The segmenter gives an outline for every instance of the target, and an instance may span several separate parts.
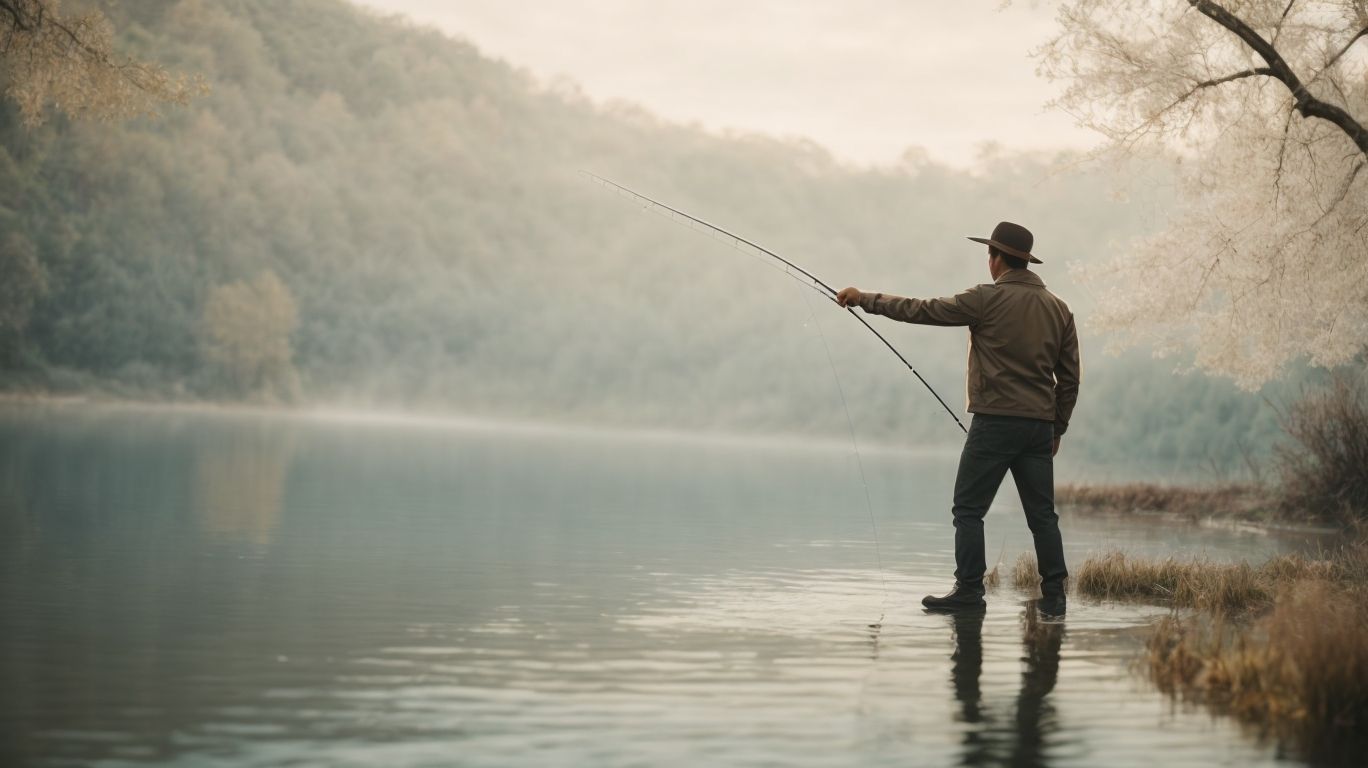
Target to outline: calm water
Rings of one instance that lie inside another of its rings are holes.
[[[992,594],[986,615],[961,621],[920,611],[920,595],[945,588],[953,566],[947,504],[954,468],[953,455],[865,454],[880,543],[878,550],[850,448],[711,441],[110,407],[7,405],[0,408],[0,758],[4,765],[853,765],[1153,765],[1270,765],[1289,759],[1226,720],[1171,704],[1128,667],[1157,609],[1073,601],[1066,623],[1039,626],[1009,585]],[[1246,533],[1167,526],[1136,519],[1086,519],[1066,515],[1063,523],[1072,565],[1099,549],[1259,558],[1303,543]],[[988,520],[990,558],[1013,562],[1030,540],[1009,482]]]

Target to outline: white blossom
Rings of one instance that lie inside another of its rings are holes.
[[[1368,1],[1331,2],[1158,0],[1079,0],[1060,7],[1061,34],[1041,51],[1043,73],[1069,82],[1058,104],[1112,139],[1106,151],[1122,155],[1153,150],[1180,157],[1176,215],[1165,231],[1139,242],[1105,263],[1080,267],[1083,278],[1101,293],[1095,324],[1113,332],[1118,345],[1149,343],[1161,355],[1189,349],[1197,366],[1255,389],[1297,359],[1325,368],[1352,361],[1368,343],[1368,156],[1351,128],[1368,124]],[[1287,82],[1249,42],[1212,17],[1226,11],[1269,44],[1314,101],[1345,111],[1350,127],[1305,111]]]

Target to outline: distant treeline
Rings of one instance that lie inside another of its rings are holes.
[[[124,124],[74,123],[56,116],[39,130],[24,130],[9,102],[0,107],[0,276],[6,284],[0,322],[0,357],[5,387],[157,398],[323,402],[633,425],[842,434],[847,424],[822,344],[829,343],[857,429],[868,438],[905,444],[955,439],[958,431],[918,383],[859,326],[763,264],[653,215],[589,182],[581,169],[608,176],[751,237],[840,285],[913,295],[944,295],[987,279],[983,247],[963,240],[1009,218],[1035,230],[1045,281],[1075,305],[1084,334],[1085,374],[1074,444],[1100,459],[1133,457],[1229,462],[1247,448],[1259,453],[1277,431],[1263,399],[1141,355],[1110,359],[1087,331],[1088,297],[1068,279],[1067,263],[1093,259],[1160,224],[1167,197],[1163,172],[1132,168],[1129,200],[1115,199],[1109,170],[1070,170],[1066,159],[986,154],[977,174],[945,168],[910,153],[901,168],[848,168],[812,144],[747,135],[722,136],[660,120],[627,105],[595,105],[575,92],[537,85],[528,75],[458,40],[334,0],[146,0],[108,8],[125,49],[208,79],[213,92],[188,107]],[[876,321],[955,406],[962,404],[965,331],[890,325]]]

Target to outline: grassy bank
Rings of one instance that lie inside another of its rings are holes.
[[[1195,521],[1210,518],[1222,518],[1261,522],[1275,522],[1288,520],[1281,512],[1281,508],[1267,488],[1256,484],[1226,484],[1209,487],[1172,486],[1149,483],[1129,483],[1109,485],[1072,484],[1059,486],[1056,490],[1056,504],[1061,507],[1082,512],[1153,514],[1171,514]]]
[[[1136,558],[1116,551],[1088,558],[1074,573],[1072,583],[1076,596],[1107,600],[1139,600],[1172,605],[1173,612],[1153,625],[1142,665],[1158,688],[1178,698],[1198,702],[1234,717],[1264,734],[1285,740],[1314,762],[1332,764],[1360,755],[1368,744],[1368,541],[1358,528],[1341,548],[1316,559],[1293,555],[1275,557],[1259,565],[1192,560]]]
[[[1320,582],[1350,586],[1368,584],[1368,548],[1353,545],[1324,558],[1308,558],[1301,555],[1277,556],[1256,567],[1247,563],[1218,563],[1197,559],[1184,561],[1173,558],[1159,560],[1129,557],[1119,551],[1088,558],[1074,573],[1074,586],[1079,595],[1101,599],[1133,599],[1165,601],[1176,607],[1187,607],[1234,613],[1262,610],[1272,605],[1279,592],[1288,586],[1303,582]]]
[[[1272,607],[1252,621],[1235,620],[1220,612],[1200,612],[1186,617],[1175,613],[1158,621],[1148,640],[1143,666],[1160,689],[1176,697],[1203,703],[1261,731],[1296,745],[1303,756],[1318,764],[1358,764],[1368,746],[1368,609],[1362,582],[1346,584],[1300,577],[1280,585]]]
[[[1142,664],[1157,687],[1176,697],[1199,702],[1290,744],[1314,764],[1360,764],[1368,750],[1368,391],[1362,378],[1339,377],[1325,390],[1308,395],[1279,415],[1287,440],[1276,448],[1270,483],[1193,488],[1140,484],[1060,487],[1055,500],[1065,511],[1168,514],[1192,520],[1229,519],[1262,524],[1333,527],[1342,532],[1338,548],[1314,558],[1290,554],[1260,564],[1137,558],[1118,551],[1091,557],[1076,568],[1071,579],[1075,595],[1094,599],[1151,601],[1173,606],[1171,614],[1154,624]]]
[[[1285,439],[1277,445],[1267,466],[1251,465],[1256,475],[1269,478],[1266,482],[1195,487],[1137,483],[1113,485],[1064,485],[1056,490],[1056,504],[1065,509],[1122,513],[1163,513],[1194,519],[1222,518],[1261,523],[1331,526],[1362,530],[1368,523],[1368,371],[1338,375],[1328,387],[1308,393],[1278,414]]]

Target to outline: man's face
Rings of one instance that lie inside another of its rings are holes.
[[[988,269],[991,277],[995,281],[1003,269],[1001,258],[992,253],[990,247],[988,255]]]

